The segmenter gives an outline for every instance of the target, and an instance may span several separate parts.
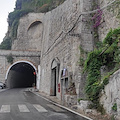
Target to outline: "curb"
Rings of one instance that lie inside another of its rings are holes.
[[[5,89],[1,89],[0,92],[2,92],[8,90],[9,88]]]
[[[75,114],[80,116],[89,120],[94,120],[90,118],[81,114],[70,109],[55,102],[51,100],[49,100],[49,99],[44,97],[38,93],[36,93],[32,91],[29,91],[36,95],[51,103],[55,105],[60,107],[61,108],[65,109]]]

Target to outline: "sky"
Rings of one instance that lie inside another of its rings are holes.
[[[1,0],[0,5],[0,44],[3,40],[3,38],[4,38],[6,33],[7,33],[8,28],[7,17],[8,19],[8,14],[14,10],[15,6],[16,0]]]

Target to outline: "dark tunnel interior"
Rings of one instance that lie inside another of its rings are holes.
[[[21,63],[18,63],[12,66],[8,74],[7,79],[7,87],[10,88],[19,88],[32,87],[34,83],[35,86],[36,84],[36,78],[35,69],[30,64],[23,62],[19,62]]]

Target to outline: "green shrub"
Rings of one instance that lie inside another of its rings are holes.
[[[119,68],[120,58],[119,56],[120,52],[118,44],[120,37],[120,28],[113,30],[111,29],[109,33],[108,33],[101,46],[101,47],[98,48],[100,49],[96,49],[88,54],[88,56],[84,64],[84,72],[86,71],[88,73],[87,77],[86,88],[85,86],[85,91],[89,100],[90,100],[95,104],[97,103],[95,102],[99,100],[99,95],[102,90],[109,82],[109,78],[112,73]],[[100,70],[102,66],[107,66],[109,68],[110,72],[105,76],[101,80],[101,74]]]
[[[12,55],[13,54],[9,54],[7,57],[7,62],[11,64],[12,64],[14,59]]]
[[[8,18],[8,22],[9,26],[12,26],[13,22],[17,20],[19,21],[20,18],[25,15],[29,13],[29,12],[33,12],[33,10],[31,9],[25,9],[21,10],[16,10],[10,13],[9,12]]]
[[[114,103],[113,107],[112,105],[112,110],[116,112],[117,110],[117,103]]]
[[[0,49],[4,49],[9,50],[11,49],[11,45],[12,41],[10,37],[7,38],[6,37],[0,45]]]

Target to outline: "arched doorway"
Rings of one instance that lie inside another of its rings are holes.
[[[33,87],[31,86],[36,85],[36,71],[37,73],[35,66],[31,63],[27,61],[18,61],[11,65],[7,71],[6,76],[6,83],[8,88],[16,88],[29,87]]]
[[[51,66],[51,82],[50,95],[52,96],[56,96],[57,94],[58,85],[59,79],[59,75],[60,63],[58,59],[57,58],[53,60]]]

